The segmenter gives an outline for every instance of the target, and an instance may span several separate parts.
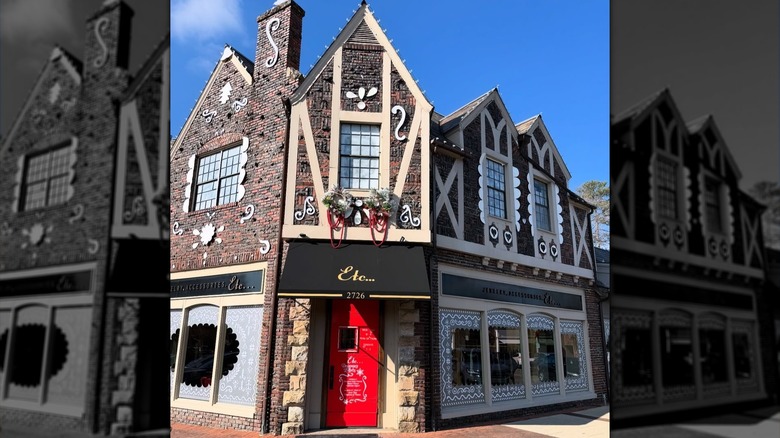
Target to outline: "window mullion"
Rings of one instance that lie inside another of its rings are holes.
[[[51,359],[51,353],[53,349],[52,344],[53,340],[54,314],[54,309],[52,305],[48,309],[47,323],[43,348],[43,357],[40,380],[41,384],[40,386],[39,401],[40,405],[46,403],[46,397],[48,382],[47,376],[49,369],[49,363]]]
[[[6,345],[5,358],[3,366],[4,368],[3,377],[0,381],[0,400],[3,400],[7,398],[8,383],[10,381],[11,371],[10,366],[13,362],[11,356],[15,339],[16,324],[18,309],[12,309],[10,313],[10,317],[8,333],[9,333]]]
[[[219,385],[222,374],[222,367],[225,343],[225,338],[227,326],[226,321],[226,313],[227,307],[221,305],[219,312],[217,329],[213,364],[211,386],[211,391],[209,401],[211,405],[217,404],[218,400]]]

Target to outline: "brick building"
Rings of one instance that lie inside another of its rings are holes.
[[[5,171],[0,181],[0,419],[4,425],[65,431],[113,434],[167,427],[168,401],[152,395],[152,389],[164,385],[165,369],[150,358],[165,355],[167,348],[156,333],[164,329],[167,312],[167,205],[158,210],[159,201],[167,198],[167,164],[160,152],[168,149],[168,38],[149,48],[147,60],[137,72],[127,71],[132,10],[120,1],[107,0],[87,22],[83,61],[56,46],[0,148],[0,164]]]
[[[304,10],[287,0],[257,18],[257,50],[252,59],[227,46],[171,150],[171,421],[288,434],[312,429],[357,426],[423,431],[577,405],[602,404],[607,389],[604,351],[589,218],[591,207],[568,188],[569,172],[540,115],[515,123],[495,88],[446,116],[435,112],[364,2],[305,77],[298,71]]]
[[[612,376],[612,426],[667,417],[672,413],[690,413],[695,409],[766,400],[777,394],[776,365],[772,334],[772,317],[765,285],[766,262],[760,216],[765,208],[739,189],[740,171],[712,116],[687,121],[682,117],[668,89],[664,89],[614,118],[612,128],[611,168],[613,197],[611,232],[611,266]]]

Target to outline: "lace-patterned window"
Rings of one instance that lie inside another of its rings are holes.
[[[91,308],[75,306],[63,307],[31,304],[17,308],[13,326],[11,320],[12,310],[0,310],[0,375],[5,381],[5,398],[10,401],[18,401],[37,405],[45,409],[49,406],[59,414],[77,416],[82,414],[86,391],[91,321]]]
[[[442,399],[442,406],[446,407],[485,402],[480,344],[481,315],[477,312],[460,310],[440,309],[440,339]]]
[[[755,351],[756,346],[753,339],[755,339],[754,326],[752,321],[734,320],[732,323],[732,352],[734,363],[734,376],[737,382],[737,393],[745,393],[754,391],[758,384],[756,368]]]
[[[507,311],[488,311],[489,340],[488,344],[490,367],[491,396],[493,401],[520,399],[525,398],[525,389],[522,364],[523,354],[520,316]]]
[[[584,390],[588,390],[587,363],[585,353],[585,349],[583,323],[578,321],[560,321],[562,359],[566,391]]]
[[[230,306],[223,309],[214,305],[199,305],[183,310],[171,310],[171,358],[170,363],[172,375],[171,387],[179,387],[179,398],[204,401],[208,401],[215,397],[215,402],[254,406],[256,402],[256,378],[259,356],[261,326],[263,311],[262,306]],[[187,325],[182,333],[180,328],[182,315],[186,315]],[[177,350],[185,356],[182,361],[177,360]]]
[[[532,391],[534,396],[539,395],[551,394],[560,392],[560,384],[558,380],[558,367],[559,361],[556,354],[556,341],[554,335],[554,321],[551,317],[540,314],[532,314],[527,317],[528,337],[528,351],[531,368]]]
[[[659,313],[659,332],[661,351],[660,350],[662,382],[665,400],[678,400],[695,398],[692,331],[692,318],[689,313],[677,310],[668,310]]]
[[[617,402],[624,404],[655,403],[653,356],[651,347],[652,343],[652,313],[643,311],[615,308],[610,311],[611,319],[614,323],[613,331],[615,335],[610,345],[611,357],[615,371],[615,398]]]

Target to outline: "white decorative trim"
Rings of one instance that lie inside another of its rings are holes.
[[[206,122],[207,123],[211,123],[211,122],[213,118],[217,114],[216,110],[212,110],[206,109],[201,114],[204,118]]]
[[[98,68],[104,66],[107,60],[108,56],[108,49],[103,39],[102,33],[108,28],[109,24],[109,17],[103,16],[95,23],[94,32],[97,41],[101,48],[102,52],[98,57],[94,60],[93,65]]]
[[[441,212],[442,208],[446,208],[450,221],[452,222],[456,238],[462,240],[464,235],[463,224],[464,224],[463,217],[464,213],[463,208],[463,160],[455,160],[446,181],[442,181],[438,166],[434,168],[434,175],[435,183],[439,190],[439,198],[436,200],[434,220],[438,217]],[[458,178],[457,194],[458,200],[459,213],[457,219],[450,200],[449,195],[456,177]]]
[[[83,204],[79,203],[80,204],[75,205],[73,209],[72,210],[72,216],[68,219],[68,223],[72,225],[73,224],[77,221],[80,220],[83,216],[85,208]]]
[[[483,152],[480,157],[478,169],[477,169],[479,174],[478,181],[478,191],[479,197],[478,206],[480,214],[480,219],[483,224],[486,224],[485,217],[485,202],[483,198],[483,193],[485,185],[483,170],[485,163],[486,158],[486,154]]]
[[[513,198],[516,215],[515,219],[516,231],[520,233],[521,227],[521,200],[520,177],[519,178],[520,170],[516,167],[512,166],[512,170],[513,178],[512,177],[514,194]]]
[[[351,91],[346,91],[346,97],[350,99],[355,99],[356,97],[359,101],[357,105],[358,109],[362,110],[366,108],[366,104],[364,100],[373,96],[377,94],[378,90],[376,87],[371,87],[367,92],[364,87],[360,86],[357,94]]]
[[[585,360],[585,350],[583,322],[579,321],[559,321],[561,334],[575,334],[577,338],[577,346],[579,354],[578,360],[579,364],[579,375],[575,378],[564,378],[566,391],[580,391],[589,389],[588,382],[588,373],[587,360]],[[564,376],[567,365],[564,362]],[[608,319],[606,323],[608,326]]]
[[[529,190],[529,194],[527,195],[528,207],[527,206],[528,214],[528,223],[530,227],[531,235],[532,237],[536,236],[535,214],[534,210],[535,202],[534,195],[535,197],[534,180],[532,169],[533,168],[529,168],[529,172],[527,174],[527,179]]]
[[[412,216],[411,208],[408,204],[404,204],[402,208],[402,212],[399,217],[401,223],[408,225],[415,228],[419,228],[421,224],[420,218]]]
[[[280,26],[280,20],[277,16],[268,21],[265,28],[265,32],[273,51],[273,55],[268,57],[265,62],[265,67],[270,68],[272,67],[277,63],[279,52],[278,46],[272,37],[271,32],[275,32]]]
[[[313,204],[314,198],[313,196],[307,196],[304,201],[303,209],[301,210],[295,211],[294,216],[295,220],[301,221],[307,216],[311,215],[315,215],[317,211]]]
[[[181,235],[183,234],[183,230],[184,229],[180,228],[180,225],[178,221],[177,221],[173,223],[173,231],[172,231],[174,235]]]
[[[461,328],[475,330],[481,330],[481,313],[464,310],[440,309],[440,334],[439,341],[441,388],[442,392],[441,403],[442,407],[481,403],[485,402],[485,392],[482,384],[453,386],[452,339],[452,331],[456,328]]]
[[[255,208],[253,204],[248,204],[245,208],[245,214],[241,216],[240,223],[242,224],[244,223],[253,217],[255,210]]]
[[[232,86],[230,82],[226,82],[224,86],[220,89],[220,94],[219,103],[222,104],[226,104],[229,99],[232,92]]]
[[[563,220],[563,210],[559,188],[557,184],[553,181],[550,182],[553,188],[553,196],[555,203],[556,212],[558,219],[557,229],[555,230],[558,243],[562,244],[564,243],[562,234],[564,218]]]
[[[270,241],[268,240],[260,240],[261,245],[262,245],[260,249],[261,254],[265,255],[266,254],[270,251]]]
[[[99,249],[100,245],[98,240],[89,238],[87,241],[88,243],[88,248],[87,250],[89,254],[93,255],[97,253]]]
[[[404,108],[400,105],[396,105],[391,108],[391,113],[395,115],[395,114],[400,112],[401,118],[395,128],[394,133],[396,140],[403,141],[407,139],[406,135],[401,136],[399,133],[400,128],[403,126],[406,120],[406,112]]]
[[[237,100],[235,100],[232,104],[232,108],[235,113],[239,112],[242,108],[246,106],[248,102],[248,100],[245,96],[244,98]]]

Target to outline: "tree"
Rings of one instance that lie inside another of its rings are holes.
[[[762,217],[762,225],[765,241],[765,246],[774,249],[780,249],[780,183],[776,182],[761,181],[756,183],[749,189],[749,193],[760,202],[766,206],[767,208]]]
[[[606,182],[600,181],[592,180],[584,183],[577,189],[577,193],[587,202],[596,207],[591,216],[594,246],[604,249],[609,249],[610,202],[610,189]]]

